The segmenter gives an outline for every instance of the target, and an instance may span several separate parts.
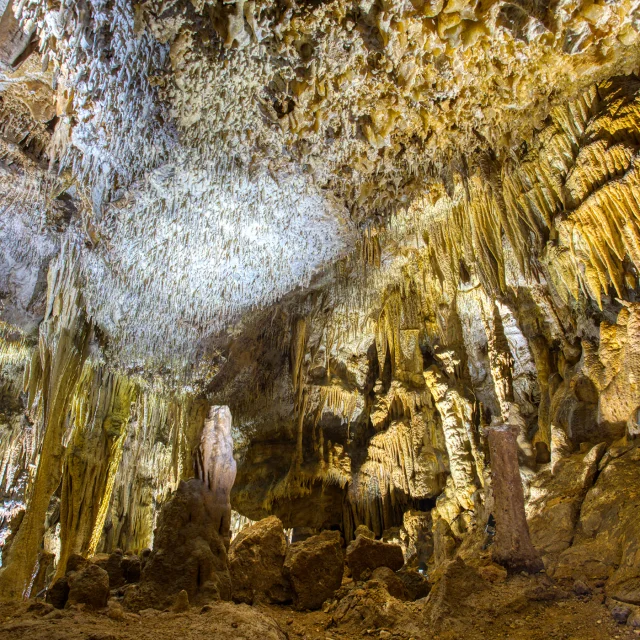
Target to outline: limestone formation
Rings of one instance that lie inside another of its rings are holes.
[[[512,572],[526,571],[532,573],[540,572],[545,566],[532,544],[526,518],[524,497],[518,462],[518,451],[516,434],[511,424],[492,424],[487,430],[491,456],[492,474],[492,489],[494,494],[496,529],[495,540],[492,550],[492,557],[495,562],[504,566]]]
[[[386,567],[394,571],[399,570],[404,565],[404,560],[401,547],[397,545],[374,540],[363,536],[358,536],[348,547],[346,553],[346,560],[354,580],[360,580],[365,578],[377,569],[381,567]]]
[[[232,542],[229,551],[229,565],[232,587],[233,601],[251,604],[263,602],[276,603],[283,603],[291,600],[292,594],[288,580],[284,575],[284,563],[287,552],[287,543],[281,521],[274,515],[243,529]]]
[[[275,0],[0,0],[0,606],[16,606],[14,633],[53,636],[45,625],[78,614],[125,626],[142,609],[141,629],[167,623],[239,637],[305,635],[298,622],[327,616],[326,627],[356,638],[376,632],[417,637],[436,632],[467,637],[463,619],[472,611],[521,609],[541,620],[565,597],[587,607],[605,607],[607,624],[638,624],[640,574],[636,496],[640,419],[640,11],[637,0],[560,0],[554,3],[454,0],[279,2]],[[247,607],[256,605],[274,612],[274,620]],[[293,605],[291,625],[279,618]]]
[[[344,567],[344,560],[340,533],[335,531],[325,531],[303,541],[293,543],[288,549],[284,564],[285,574],[290,581],[294,596],[294,605],[299,609],[317,609],[341,586]]]
[[[226,550],[223,539],[218,533],[219,513],[216,495],[198,478],[179,484],[175,493],[161,511],[154,539],[154,547],[142,570],[140,584],[126,592],[124,603],[126,607],[137,610],[151,607],[160,609],[184,589],[187,594],[190,603],[199,604],[219,599],[228,600],[231,596],[231,585]]]
[[[229,408],[225,407],[212,407],[203,429],[200,446],[197,451],[197,474],[202,480],[215,497],[217,520],[214,524],[217,532],[225,541],[228,547],[230,535],[230,519],[231,513],[230,492],[235,480],[236,472],[236,463],[233,456],[233,442],[231,432],[231,415]]]

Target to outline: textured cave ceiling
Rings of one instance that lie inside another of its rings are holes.
[[[371,249],[387,268],[373,278],[393,279],[402,245],[419,244],[417,228],[450,213],[454,202],[468,197],[468,179],[481,167],[490,181],[492,163],[519,162],[554,106],[568,102],[595,82],[637,68],[638,3],[628,0],[605,3],[467,2],[461,0],[394,2],[254,2],[85,0],[51,3],[30,0],[14,4],[13,28],[37,37],[36,52],[19,65],[6,54],[0,83],[2,215],[0,219],[2,318],[31,336],[43,314],[47,261],[62,251],[79,263],[84,301],[100,337],[100,358],[130,370],[194,375],[197,364],[217,354],[216,336],[255,320],[255,311],[272,305],[297,288],[332,286],[332,305],[371,285],[370,280],[346,293],[336,284],[345,261]],[[394,239],[380,249],[378,235],[391,231]]]

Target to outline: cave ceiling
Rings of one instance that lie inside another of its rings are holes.
[[[215,373],[231,340],[278,312],[264,311],[274,304],[305,304],[310,292],[336,307],[344,298],[380,296],[384,284],[396,280],[412,248],[420,249],[426,226],[444,218],[461,227],[452,212],[468,198],[473,180],[487,184],[508,163],[520,163],[556,108],[576,99],[594,83],[637,68],[638,2],[467,2],[463,0],[386,2],[218,2],[189,0],[130,2],[125,0],[46,3],[30,0],[15,4],[12,24],[34,52],[15,61],[6,51],[0,83],[2,200],[0,227],[3,320],[32,338],[45,309],[46,272],[50,259],[63,253],[78,263],[84,303],[97,333],[95,357],[122,369],[204,385]],[[356,261],[378,265],[384,264],[377,274],[353,266]]]

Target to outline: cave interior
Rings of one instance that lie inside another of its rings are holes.
[[[0,0],[0,639],[87,640],[254,639],[258,640],[455,639],[599,640],[640,636],[640,0]]]

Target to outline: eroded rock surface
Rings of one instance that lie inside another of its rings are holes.
[[[290,545],[284,563],[285,574],[289,579],[293,590],[295,606],[300,609],[317,609],[341,586],[344,569],[344,558],[341,542],[341,534],[336,531],[325,531],[320,534]]]
[[[386,567],[394,571],[399,570],[405,564],[401,546],[393,544],[389,544],[362,536],[358,536],[348,547],[346,551],[346,560],[354,580],[360,580],[371,576],[372,572],[381,567]]]
[[[193,479],[186,482],[181,482],[172,498],[164,507],[160,515],[154,541],[154,547],[142,571],[140,583],[126,592],[124,603],[126,607],[136,610],[148,608],[162,608],[171,603],[182,590],[186,592],[191,603],[200,604],[219,599],[228,600],[231,596],[231,582],[224,539],[217,532],[219,520],[215,497],[200,479]]]
[[[69,591],[68,596],[67,603],[71,605],[76,604],[83,604],[96,609],[100,609],[106,607],[110,592],[109,575],[106,571],[95,564],[89,564],[85,567],[75,572],[71,572],[68,576]]]
[[[284,574],[284,564],[287,551],[287,543],[281,521],[276,516],[272,516],[243,529],[232,542],[229,551],[229,568],[232,585],[232,596],[234,601],[250,604],[263,602],[282,603],[291,600],[292,596],[291,586]]]

